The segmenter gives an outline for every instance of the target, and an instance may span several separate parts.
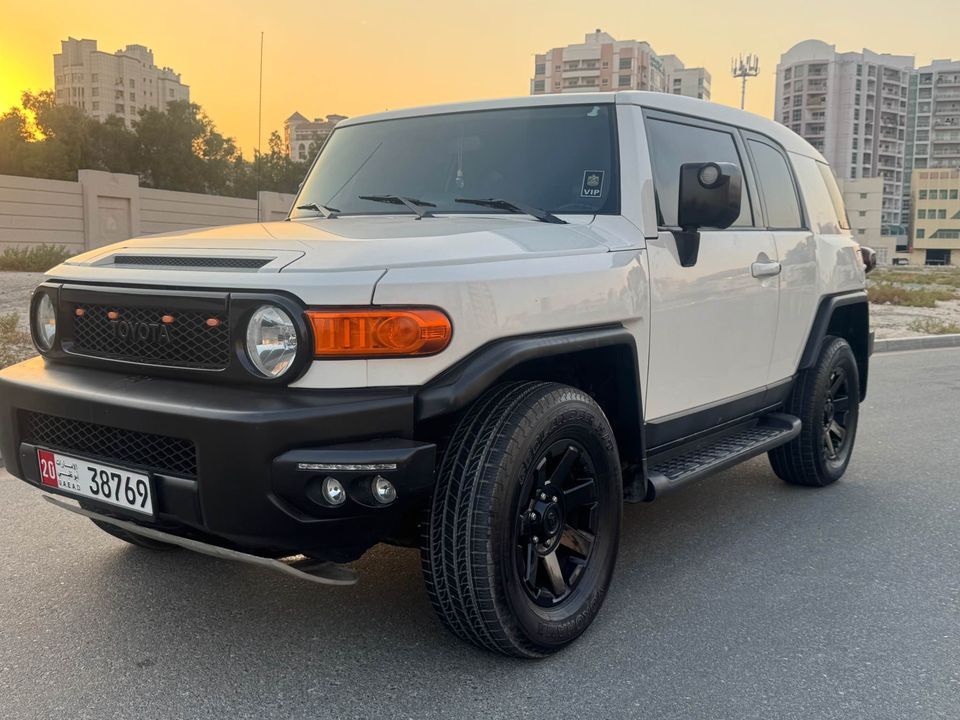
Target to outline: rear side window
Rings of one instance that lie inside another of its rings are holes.
[[[748,140],[757,174],[766,215],[767,226],[776,229],[801,229],[803,224],[795,186],[787,162],[781,153],[768,144],[753,140]]]
[[[647,117],[645,121],[651,156],[660,225],[669,227],[678,225],[679,184],[680,166],[685,163],[704,162],[710,161],[735,163],[742,171],[743,166],[733,135],[728,132]],[[751,226],[753,221],[745,179],[741,202],[741,214],[733,226]]]
[[[791,153],[790,155],[800,186],[809,218],[811,229],[820,234],[841,234],[841,226],[835,205],[826,181],[820,169],[821,164],[811,158]],[[830,174],[828,166],[826,173]]]
[[[846,212],[842,195],[840,191],[833,173],[830,167],[824,163],[816,162],[817,166],[823,178],[842,229],[850,229],[850,224]]]

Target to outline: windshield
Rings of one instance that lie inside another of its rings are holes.
[[[303,207],[311,203],[336,211],[339,215],[400,213],[400,207],[383,202],[385,196],[403,197],[428,206],[431,213],[505,213],[503,207],[483,206],[457,200],[499,199],[555,213],[586,214],[615,214],[619,212],[614,105],[569,105],[468,112],[379,121],[337,128],[323,148],[294,205]],[[295,209],[291,217],[317,217],[317,210]]]

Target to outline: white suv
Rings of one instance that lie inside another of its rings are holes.
[[[607,594],[615,562],[623,501],[652,500],[705,475],[766,452],[776,475],[790,483],[822,487],[840,478],[850,461],[872,345],[864,280],[874,257],[851,239],[836,182],[820,153],[781,125],[728,107],[662,94],[624,92],[499,100],[387,113],[340,122],[318,156],[287,220],[147,237],[97,249],[54,268],[32,299],[33,337],[42,356],[0,373],[0,448],[11,472],[47,492],[50,502],[91,518],[106,531],[133,544],[159,549],[177,546],[260,564],[324,583],[354,582],[348,563],[379,541],[420,547],[427,589],[440,618],[455,634],[485,648],[523,657],[544,656],[570,643],[590,624]]]

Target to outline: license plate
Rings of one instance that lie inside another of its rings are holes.
[[[154,516],[149,476],[133,471],[86,460],[43,449],[37,449],[42,484],[78,496],[109,504],[135,513]]]

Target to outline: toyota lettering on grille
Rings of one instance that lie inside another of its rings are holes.
[[[140,321],[129,321],[121,319],[110,320],[115,338],[122,341],[133,341],[169,344],[171,340],[170,328],[165,324]]]

